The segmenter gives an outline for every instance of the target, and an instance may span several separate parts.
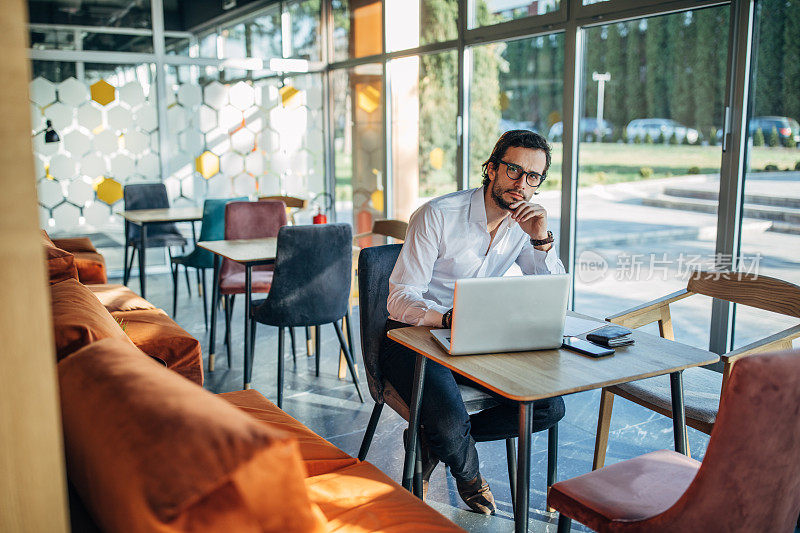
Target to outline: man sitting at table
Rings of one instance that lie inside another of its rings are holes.
[[[455,281],[462,278],[502,276],[516,262],[525,275],[565,273],[564,268],[553,249],[553,235],[548,229],[546,209],[530,201],[545,178],[551,161],[550,147],[542,135],[526,130],[513,130],[503,134],[497,142],[489,158],[483,165],[483,185],[479,188],[455,192],[432,200],[423,205],[411,216],[405,242],[391,276],[387,307],[390,316],[386,329],[415,325],[450,328]],[[460,496],[473,511],[493,515],[496,508],[488,484],[480,473],[476,447],[470,432],[470,420],[456,382],[473,383],[430,360],[427,365],[420,420],[423,428],[423,482],[425,487],[439,459],[448,465],[455,479]],[[410,405],[416,353],[385,337],[380,360],[383,375]],[[556,398],[534,402],[534,409],[548,409],[556,401],[563,410],[563,400]],[[498,398],[503,403],[517,405],[512,402]]]

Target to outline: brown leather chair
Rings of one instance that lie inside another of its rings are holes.
[[[636,328],[657,321],[661,337],[674,340],[669,304],[695,294],[700,294],[793,317],[800,318],[800,286],[765,276],[733,272],[701,272],[695,272],[688,283],[687,288],[607,318],[611,322],[630,328]],[[683,383],[687,425],[710,435],[716,420],[720,397],[736,361],[751,354],[768,351],[791,349],[793,339],[800,337],[800,324],[720,356],[724,366],[722,373],[702,367],[686,369],[683,373]],[[672,417],[669,376],[659,376],[602,389],[594,456],[593,469],[602,468],[605,460],[614,395],[620,396],[668,417]]]
[[[681,454],[665,450],[654,452],[554,484],[549,492],[548,504],[560,512],[558,529],[560,533],[569,531],[571,518],[601,532],[674,532],[793,531],[800,509],[800,350],[748,357],[736,364],[723,395],[716,423],[702,464]]]

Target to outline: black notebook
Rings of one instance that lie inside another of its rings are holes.
[[[614,347],[625,346],[634,344],[634,340],[630,336],[632,330],[616,325],[605,326],[586,335],[586,339],[597,344],[608,347]]]

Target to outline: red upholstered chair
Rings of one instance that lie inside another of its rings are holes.
[[[716,423],[702,464],[677,452],[663,450],[618,463],[575,478],[554,484],[549,492],[548,504],[560,512],[558,532],[568,532],[571,518],[601,532],[750,531],[793,531],[800,509],[800,350],[746,357],[736,364],[722,397]]]
[[[286,205],[280,201],[261,201],[257,202],[230,202],[225,207],[225,229],[224,234],[226,240],[277,237],[279,228],[287,224]],[[243,265],[227,259],[223,259],[219,276],[219,294],[224,298],[226,327],[225,340],[229,367],[231,365],[230,324],[236,294],[245,294],[245,269]],[[251,284],[253,293],[269,293],[273,275],[273,265],[253,266]]]

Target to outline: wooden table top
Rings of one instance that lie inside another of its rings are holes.
[[[505,397],[518,401],[529,401],[594,389],[673,372],[716,362],[720,359],[717,354],[642,332],[633,330],[634,345],[616,348],[615,355],[596,359],[563,349],[493,354],[451,356],[436,342],[430,333],[431,327],[419,326],[392,330],[387,334],[390,338]],[[574,316],[587,317],[569,312]]]
[[[244,264],[249,263],[254,263],[274,260],[276,256],[277,242],[276,236],[269,238],[208,241],[202,241],[197,243],[198,246],[230,260]]]
[[[139,210],[129,210],[120,212],[119,215],[128,221],[135,224],[140,225],[152,223],[175,222],[181,222],[201,220],[203,212],[202,207],[181,207],[179,208],[145,209]]]

